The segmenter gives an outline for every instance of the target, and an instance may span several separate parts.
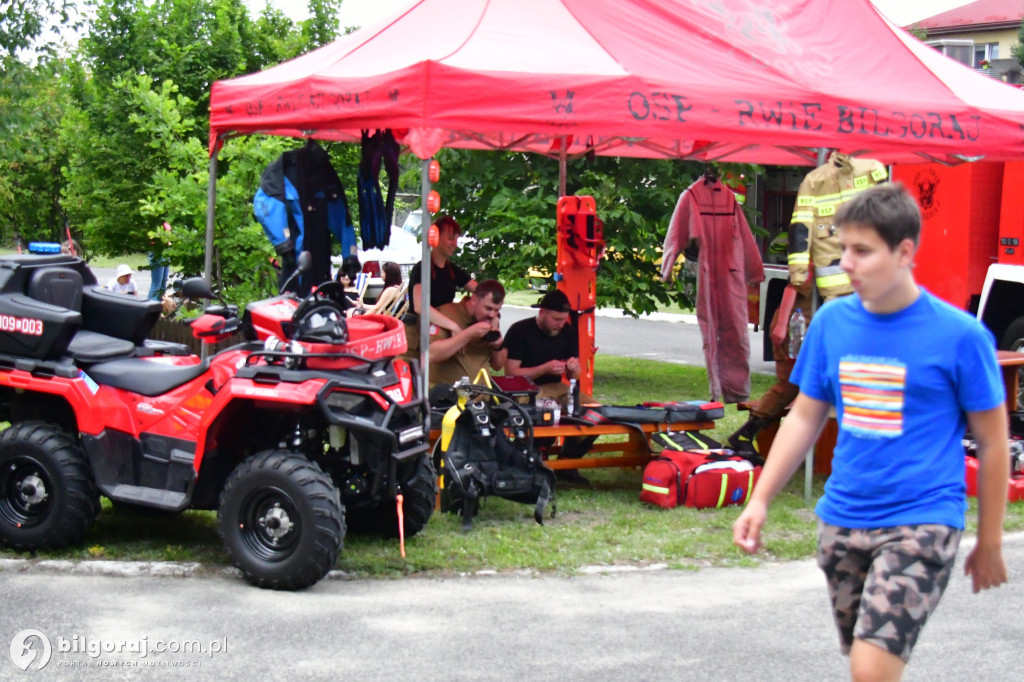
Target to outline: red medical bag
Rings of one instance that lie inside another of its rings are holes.
[[[673,508],[681,505],[696,508],[719,508],[724,506],[745,504],[761,472],[761,466],[755,466],[743,457],[735,456],[724,450],[680,451],[665,450],[658,457],[647,464],[644,470],[640,500],[652,504],[666,508]]]
[[[966,490],[967,495],[973,497],[977,497],[978,461],[976,457],[968,455],[965,458]],[[1007,495],[1008,502],[1024,501],[1024,475],[1011,475],[1009,481]]]

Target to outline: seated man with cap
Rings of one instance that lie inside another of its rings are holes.
[[[458,325],[460,330],[454,333],[438,325],[430,324],[430,358],[429,381],[431,388],[441,383],[453,384],[463,377],[467,377],[472,381],[480,370],[486,367],[496,370],[503,368],[505,358],[499,326],[500,311],[505,297],[505,290],[498,280],[489,279],[479,282],[474,292],[455,302],[447,303],[441,306],[440,312]],[[410,344],[418,346],[418,342],[409,339]]]
[[[577,332],[570,322],[571,307],[567,296],[560,290],[551,290],[533,308],[539,308],[537,316],[514,323],[509,329],[504,341],[508,354],[504,372],[510,376],[525,376],[533,380],[541,389],[538,398],[551,398],[560,402],[563,408],[567,406],[568,386],[562,382],[563,375],[566,379],[579,378],[580,370]]]
[[[571,306],[565,292],[551,289],[534,307],[539,309],[536,317],[518,321],[509,328],[504,343],[508,355],[505,365],[505,375],[510,376],[527,376],[539,386],[538,399],[550,398],[559,401],[564,415],[568,404],[569,386],[562,379],[580,379],[580,368],[577,331],[570,320]],[[582,457],[594,442],[595,437],[581,438],[566,438],[559,458],[574,459]],[[587,485],[589,481],[575,470],[558,470],[559,480]],[[539,446],[545,445],[541,440]]]

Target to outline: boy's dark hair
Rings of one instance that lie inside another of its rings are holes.
[[[840,207],[835,217],[835,223],[840,228],[845,224],[856,224],[873,228],[887,244],[892,251],[905,239],[911,239],[916,245],[919,241],[921,225],[920,210],[915,200],[901,183],[885,183],[868,189]]]
[[[478,283],[474,294],[478,297],[484,297],[490,294],[492,301],[496,304],[502,304],[505,298],[505,290],[502,284],[498,281],[494,279],[486,279]]]
[[[438,229],[439,233],[447,229],[453,230],[455,234],[460,235],[462,234],[462,229],[458,222],[448,214],[437,219],[434,223]]]

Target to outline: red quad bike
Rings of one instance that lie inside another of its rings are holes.
[[[433,511],[437,483],[427,443],[428,403],[417,392],[417,368],[395,357],[406,349],[405,329],[396,318],[371,315],[344,319],[345,299],[342,286],[329,282],[303,300],[289,293],[248,305],[240,321],[236,306],[214,305],[192,323],[193,334],[207,341],[221,340],[241,328],[249,340],[202,360],[182,345],[145,339],[161,313],[161,304],[103,290],[83,260],[65,255],[0,257],[0,418],[12,424],[0,434],[0,542],[26,552],[80,543],[99,513],[101,493],[115,504],[176,513],[188,509],[217,509],[220,533],[235,564],[252,584],[275,589],[302,589],[319,581],[335,565],[347,527],[405,538],[423,529]],[[182,285],[186,297],[215,299],[205,281],[193,278]]]

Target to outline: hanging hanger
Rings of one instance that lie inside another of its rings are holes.
[[[712,164],[707,164],[705,168],[703,176],[705,184],[713,184],[719,181],[719,172],[717,167]]]

